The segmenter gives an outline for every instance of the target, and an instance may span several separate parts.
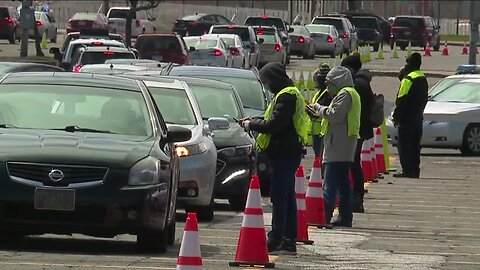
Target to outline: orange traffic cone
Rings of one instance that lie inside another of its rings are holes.
[[[425,52],[424,56],[432,56],[431,54],[430,43],[428,42],[425,48]]]
[[[365,181],[372,181],[374,180],[373,169],[372,161],[370,157],[370,148],[368,140],[365,140],[362,145],[361,154],[361,166]]]
[[[376,128],[375,135],[375,141],[374,139],[375,145],[375,153],[377,162],[377,166],[380,173],[387,173],[387,170],[385,164],[385,159],[384,150],[383,146],[382,133],[380,128]]]
[[[258,176],[253,175],[251,180],[245,209],[235,258],[235,262],[229,262],[229,266],[249,266],[253,267],[257,265],[261,265],[267,268],[274,268],[275,264],[270,262],[269,261],[266,236],[263,215],[263,211],[261,201],[260,185]]]
[[[309,240],[308,231],[307,221],[306,204],[305,199],[306,195],[305,190],[305,182],[303,166],[301,164],[296,171],[295,182],[296,203],[297,207],[297,242],[302,242],[302,243],[311,245],[315,241]]]
[[[466,42],[464,42],[462,52],[462,54],[468,54],[468,48],[466,44]]]
[[[374,181],[378,178],[379,172],[378,174],[378,169],[377,164],[375,152],[374,138],[370,138],[369,140],[370,150],[370,157],[372,161],[372,166],[373,170],[374,180],[372,181],[376,182]]]
[[[449,54],[448,50],[448,46],[447,41],[445,41],[444,46],[442,53],[442,55],[448,56]]]
[[[201,255],[199,238],[198,231],[198,224],[197,220],[196,213],[188,213],[184,229],[184,232],[180,250],[178,259],[177,260],[177,265],[176,270],[202,270],[202,260]]]
[[[321,174],[320,161],[320,157],[315,157],[313,166],[308,185],[306,196],[307,222],[306,224],[321,227],[326,227],[327,225],[325,214],[324,198],[323,193],[323,182]]]

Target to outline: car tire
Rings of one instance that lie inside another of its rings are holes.
[[[8,39],[10,44],[15,44],[17,38],[16,37],[16,30],[14,30]]]
[[[464,155],[470,155],[468,156],[476,155],[480,155],[480,124],[469,124],[465,129],[463,136],[462,145],[460,148],[461,153]]]
[[[176,221],[174,217],[171,223],[168,227],[168,239],[167,244],[171,246],[172,245],[173,245],[175,241],[176,225]]]
[[[166,253],[169,240],[168,232],[169,232],[168,226],[162,231],[156,231],[149,229],[145,229],[138,233],[136,242],[138,250],[142,252],[153,252]]]

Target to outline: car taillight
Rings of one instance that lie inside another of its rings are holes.
[[[11,24],[12,22],[13,24],[13,19],[9,17],[7,18],[6,19],[7,23]]]
[[[236,27],[234,26],[230,25],[226,27],[229,29],[234,29]]]
[[[299,37],[298,42],[300,43],[304,43],[305,41],[306,40],[302,37]]]
[[[269,17],[266,16],[262,16],[262,20],[265,20]]]
[[[348,34],[346,33],[345,33],[341,36],[344,38],[348,38]]]
[[[212,55],[217,56],[222,56],[223,54],[221,50],[215,49],[216,50],[212,51]]]
[[[91,42],[92,45],[97,45],[95,46],[103,45],[103,42],[95,41],[96,42]]]
[[[231,48],[230,50],[230,54],[235,55],[240,55],[240,51],[236,48]]]
[[[136,26],[137,28],[140,27],[140,21],[138,18],[136,21]]]
[[[257,35],[264,35],[264,33],[262,32],[257,32]]]
[[[43,23],[40,21],[36,21],[35,23],[37,27],[42,25]]]
[[[330,43],[334,42],[333,41],[333,38],[330,36],[327,37],[327,42]]]
[[[281,49],[281,48],[280,44],[275,44],[275,51],[280,51]]]
[[[108,51],[104,51],[103,54],[106,55],[114,55],[115,53],[116,52]]]
[[[81,70],[81,66],[79,65],[75,65],[73,68],[73,72],[80,72]]]

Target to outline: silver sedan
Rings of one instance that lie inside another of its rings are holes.
[[[219,66],[232,67],[233,59],[224,42],[220,37],[212,36],[192,36],[190,37],[185,37],[183,38],[186,44],[187,48],[195,47],[195,50],[190,52],[191,57],[193,65],[202,65]]]
[[[286,67],[287,63],[287,47],[283,45],[281,40],[275,27],[267,27],[259,26],[254,28],[257,36],[259,40],[263,39],[263,43],[260,44],[260,57],[259,66],[262,66],[268,63],[273,62],[279,62]]]
[[[312,39],[314,40],[315,46],[315,53],[318,55],[329,55],[330,57],[334,57],[342,54],[344,43],[342,39],[339,35],[335,27],[330,25],[310,24],[305,26],[308,30]]]
[[[250,67],[249,61],[250,57],[250,51],[246,49],[241,39],[238,35],[234,34],[208,34],[203,37],[213,36],[217,36],[221,38],[224,42],[226,44],[227,48],[232,56],[232,67],[245,68],[249,69]]]

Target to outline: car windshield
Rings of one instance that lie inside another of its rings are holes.
[[[192,88],[199,104],[203,120],[212,117],[223,117],[227,118],[231,122],[235,122],[234,118],[241,118],[240,110],[236,101],[234,92],[229,90],[216,88],[207,86],[190,85]]]
[[[308,30],[309,32],[314,33],[330,33],[330,26],[328,25],[316,25],[310,24],[305,26]]]
[[[447,102],[470,103],[480,103],[480,84],[478,80],[464,80],[451,85],[442,91],[433,96],[430,100],[440,102]]]
[[[69,126],[76,126],[85,129],[91,129],[116,134],[147,137],[152,136],[152,128],[145,100],[141,92],[115,90],[91,86],[42,84],[0,84],[0,122],[16,128],[35,129],[63,129]]]
[[[408,27],[422,27],[423,25],[423,19],[421,18],[411,18],[397,17],[394,22],[393,26]]]
[[[458,83],[460,81],[464,80],[464,78],[446,78],[437,82],[429,91],[429,96],[432,97],[439,93],[447,88],[448,88],[454,84]]]
[[[240,36],[241,40],[245,42],[250,42],[250,37],[248,28],[242,27],[213,27],[212,30],[212,34],[238,34],[236,35]]]
[[[113,9],[109,11],[108,18],[115,18],[126,19],[128,15],[128,10],[124,9]],[[135,14],[133,18],[134,19],[136,18]]]
[[[184,39],[187,46],[188,47],[195,47],[195,49],[204,49],[213,48],[217,46],[218,40],[216,39],[210,39],[193,37],[191,38],[186,38]]]
[[[377,27],[377,22],[375,18],[358,17],[354,17],[353,19],[353,23],[357,28],[376,29]]]
[[[81,57],[80,62],[82,65],[93,64],[101,64],[105,63],[106,60],[113,59],[135,59],[135,55],[133,53],[127,52],[119,52],[105,51],[103,52],[84,52]]]
[[[95,13],[77,13],[70,19],[75,20],[96,20],[97,16],[97,14]]]
[[[315,18],[312,24],[316,24],[331,25],[336,27],[337,31],[342,33],[345,31],[343,26],[343,22],[341,19],[329,18]]]
[[[197,123],[193,109],[191,104],[186,93],[183,89],[175,89],[169,88],[155,87],[149,86],[148,88],[152,94],[155,101],[158,107],[161,112],[164,119],[168,124],[189,125],[197,125]]]
[[[265,110],[264,95],[262,86],[258,80],[251,78],[244,78],[221,76],[215,76],[215,80],[217,80],[232,84],[238,93],[245,108],[250,108],[260,110]],[[213,76],[197,76],[200,77],[209,79]]]
[[[263,44],[275,44],[277,43],[276,36],[274,34],[266,33],[259,32],[258,34],[257,32],[258,38],[262,38],[264,40]]]
[[[278,18],[258,17],[250,17],[245,21],[245,25],[254,26],[274,26],[279,30],[285,30],[284,24],[282,19]]]
[[[168,50],[175,52],[181,52],[181,48],[180,43],[178,38],[174,36],[145,36],[138,38],[135,44],[135,48],[140,51]]]

